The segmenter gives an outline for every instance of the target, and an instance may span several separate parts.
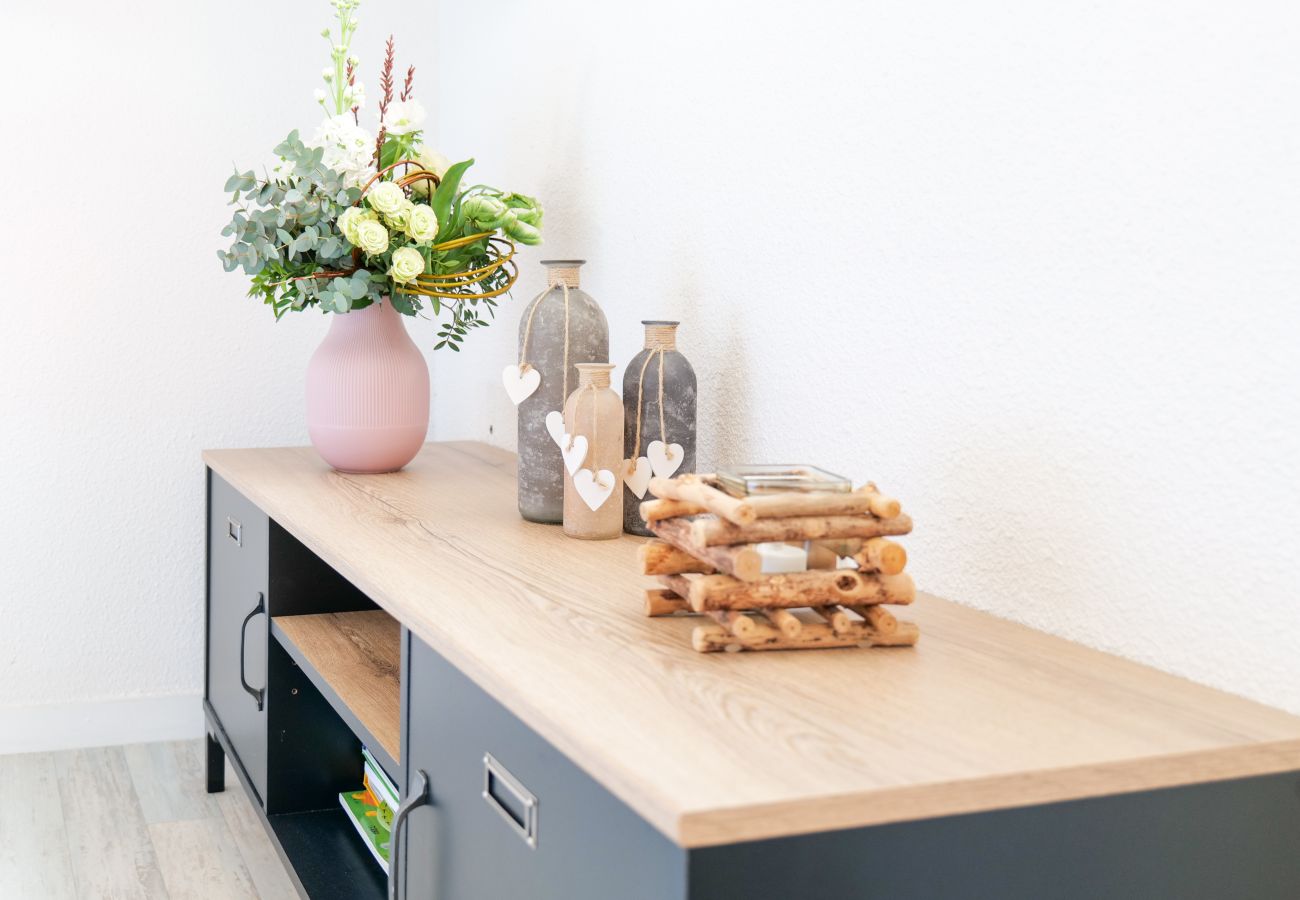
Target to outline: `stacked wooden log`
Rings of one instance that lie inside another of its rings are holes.
[[[648,489],[655,499],[641,503],[641,514],[656,537],[640,549],[642,573],[657,576],[660,587],[646,591],[645,606],[647,616],[686,614],[709,616],[714,622],[695,627],[691,641],[697,651],[796,649],[914,645],[920,636],[916,625],[897,619],[885,606],[910,604],[916,595],[913,580],[904,571],[907,553],[892,537],[909,533],[913,525],[896,500],[882,495],[872,483],[854,492],[794,492],[734,497],[715,487],[709,476],[693,475],[652,479]],[[807,550],[808,571],[765,575],[759,543],[787,542]]]

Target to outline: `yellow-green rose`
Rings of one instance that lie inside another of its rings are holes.
[[[437,175],[440,180],[451,165],[449,160],[440,154],[426,147],[422,147],[414,159],[419,168]],[[433,189],[433,181],[421,179],[410,185],[412,194],[417,197],[428,197]],[[414,167],[408,167],[403,176],[414,174],[418,169]]]
[[[392,261],[388,274],[394,282],[400,284],[406,284],[416,279],[424,270],[424,260],[419,251],[410,247],[403,247],[393,252]]]
[[[355,246],[359,245],[357,230],[360,224],[367,221],[378,221],[378,216],[373,210],[356,207],[349,207],[338,219],[338,227],[348,242]]]
[[[377,221],[364,221],[358,225],[356,230],[357,236],[356,245],[361,248],[366,255],[373,256],[381,254],[389,248],[389,231]]]
[[[439,225],[436,215],[430,206],[423,204],[415,204],[406,216],[405,231],[416,243],[429,244],[434,240],[439,230]]]
[[[367,193],[366,198],[370,207],[385,217],[391,216],[399,210],[406,198],[402,188],[394,182],[381,182],[371,187]]]

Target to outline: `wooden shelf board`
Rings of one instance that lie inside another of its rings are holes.
[[[366,743],[376,742],[396,763],[400,763],[400,623],[384,610],[274,617],[272,625],[277,636],[293,645],[285,648],[309,666],[308,675],[320,686],[313,674],[319,677],[369,734],[358,735]],[[389,772],[390,777],[397,778],[399,773]]]
[[[637,573],[638,539],[574,542],[557,529],[518,518],[514,453],[469,442],[429,444],[405,470],[393,475],[359,476],[332,471],[311,448],[208,451],[204,461],[288,531],[633,809],[682,846],[702,846],[1060,801],[1300,769],[1300,718],[923,593],[902,615],[922,628],[917,648],[701,655],[690,647],[692,620],[644,618],[641,599],[650,580]]]

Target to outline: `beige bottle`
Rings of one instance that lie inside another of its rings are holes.
[[[563,532],[570,537],[595,540],[617,538],[623,531],[622,455],[623,451],[623,406],[619,397],[610,387],[610,375],[614,365],[606,363],[578,364],[578,387],[567,399],[564,410],[565,431],[573,440],[565,454],[563,510]],[[583,458],[571,472],[572,463],[579,455]],[[585,443],[586,453],[580,452]]]

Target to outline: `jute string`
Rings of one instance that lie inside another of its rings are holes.
[[[569,285],[565,282],[559,282],[563,291],[565,316],[564,325],[564,342],[563,383],[562,401],[567,398],[569,393],[567,389],[569,369],[570,339],[570,304]],[[532,309],[526,322],[525,332],[521,346],[519,367],[521,374],[532,366],[527,361],[527,355],[534,318],[541,305],[542,300],[556,285],[549,285],[534,301]]]
[[[661,348],[648,353],[639,374],[638,383],[638,400],[634,447],[633,464],[641,455],[642,421],[644,401],[644,376],[650,360],[657,355],[659,360],[658,373],[658,396],[660,435],[660,440],[667,446],[666,428],[664,412],[664,358],[665,350]]]

